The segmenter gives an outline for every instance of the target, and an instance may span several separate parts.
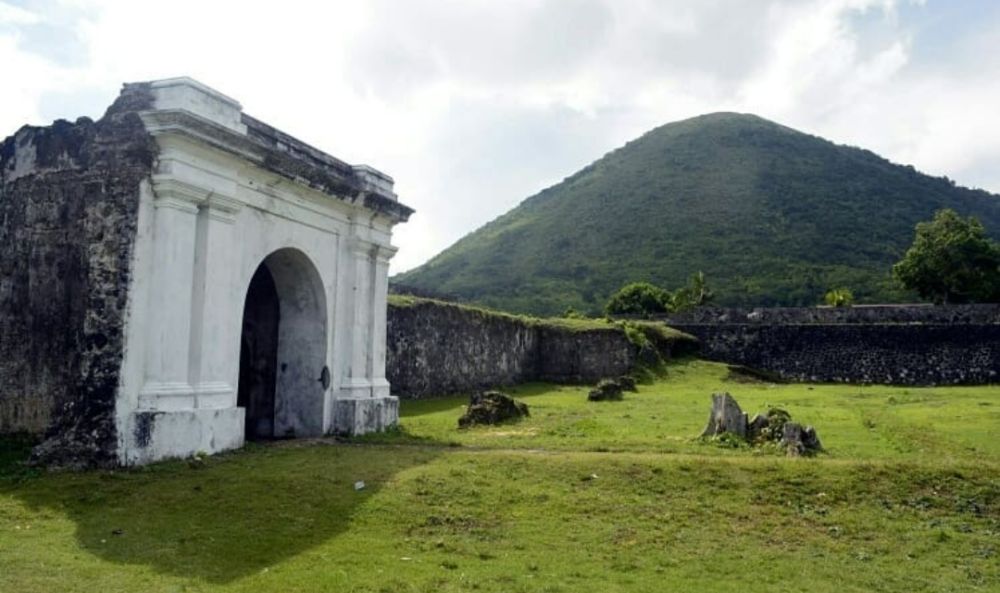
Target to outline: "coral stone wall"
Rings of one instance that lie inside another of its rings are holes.
[[[389,305],[387,320],[387,349],[386,376],[395,395],[416,398],[428,395],[461,392],[529,381],[537,376],[538,333],[532,328],[509,317],[489,314],[478,310],[440,304],[428,301],[405,306]]]
[[[594,383],[602,378],[613,377],[627,373],[636,363],[639,348],[629,342],[624,332],[616,329],[576,331],[554,328],[538,328],[539,345],[536,361],[536,379],[560,383]]]
[[[26,126],[0,144],[0,380],[0,432],[46,433],[47,441],[37,452],[59,464],[112,464],[115,444],[114,410],[124,338],[123,333],[132,248],[135,239],[140,182],[150,174],[156,151],[136,112],[151,106],[149,92],[138,86],[122,96],[97,123],[83,117],[76,122],[58,121],[48,127]]]
[[[739,364],[775,373],[789,380],[806,381],[896,384],[907,385],[990,384],[1000,380],[1000,305],[916,306],[863,306],[847,308],[704,309],[667,317],[671,326],[696,336],[702,341],[702,355],[710,359]]]
[[[605,327],[583,328],[421,299],[411,299],[407,305],[390,302],[388,317],[386,373],[394,394],[411,398],[466,392],[537,380],[570,383],[593,383],[604,377],[613,377],[629,372],[638,360],[639,348],[629,341],[622,328],[610,324]],[[673,343],[656,344],[661,355],[670,356]]]

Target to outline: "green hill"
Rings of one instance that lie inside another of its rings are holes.
[[[625,145],[470,234],[422,266],[393,278],[394,284],[457,297],[505,310],[555,315],[569,307],[597,313],[609,295],[627,281],[647,281],[670,288],[681,286],[694,271],[704,271],[720,305],[813,305],[832,287],[848,287],[861,303],[914,298],[892,285],[888,271],[912,241],[914,225],[945,206],[979,218],[994,235],[1000,230],[1000,196],[959,187],[947,178],[936,178],[890,162],[869,151],[835,144],[751,115],[718,113],[664,125]]]

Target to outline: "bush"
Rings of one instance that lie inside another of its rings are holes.
[[[636,282],[625,285],[610,298],[605,308],[607,315],[640,315],[644,316],[671,312],[672,295],[664,289],[645,282]]]
[[[707,304],[714,298],[714,294],[708,287],[703,273],[700,271],[690,277],[689,285],[681,288],[675,291],[671,294],[671,311],[680,311],[693,308]]]
[[[854,304],[854,296],[852,292],[845,288],[839,288],[837,289],[833,289],[827,292],[824,297],[825,304],[832,307],[848,307]]]

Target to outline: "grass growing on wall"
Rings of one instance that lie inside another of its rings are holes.
[[[0,469],[0,592],[352,591],[356,592],[461,591],[817,591],[996,591],[1000,586],[1000,446],[995,437],[1000,420],[1000,390],[994,387],[909,388],[728,383],[724,366],[694,360],[671,363],[668,374],[620,402],[587,403],[584,389],[530,384],[517,390],[533,416],[514,425],[458,431],[455,427],[465,399],[404,402],[401,430],[393,435],[340,444],[329,440],[258,446],[197,462],[171,462],[131,471],[25,476],[9,458]],[[729,389],[751,413],[768,403],[784,405],[795,419],[814,424],[829,452],[815,459],[792,459],[699,443],[695,438],[707,418],[711,390]]]
[[[554,317],[544,318],[514,314],[462,303],[456,303],[427,298],[393,294],[388,297],[388,306],[403,309],[421,306],[428,307],[447,307],[489,318],[493,318],[532,327],[573,332],[600,331],[624,331],[631,327],[639,329],[652,340],[683,342],[691,348],[695,347],[697,340],[691,335],[669,327],[660,322],[642,320],[620,321],[603,318],[576,318]]]

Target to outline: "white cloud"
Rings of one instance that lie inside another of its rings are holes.
[[[902,0],[760,0],[756,2],[660,0],[392,0],[272,3],[178,0],[161,6],[133,0],[46,0],[27,9],[0,1],[0,56],[6,88],[0,99],[0,135],[56,117],[96,116],[110,103],[122,82],[189,74],[243,102],[246,111],[346,160],[371,164],[394,175],[402,200],[419,210],[411,222],[398,228],[396,272],[421,263],[464,234],[642,132],[668,121],[716,110],[750,111],[837,141],[868,147],[894,160],[999,191],[1000,117],[994,107],[998,91],[1000,22],[973,23],[975,34],[929,37],[912,16],[951,9],[941,0],[921,4]]]
[[[41,18],[35,13],[20,7],[4,2],[0,2],[0,26],[9,25],[30,25],[38,23]]]

